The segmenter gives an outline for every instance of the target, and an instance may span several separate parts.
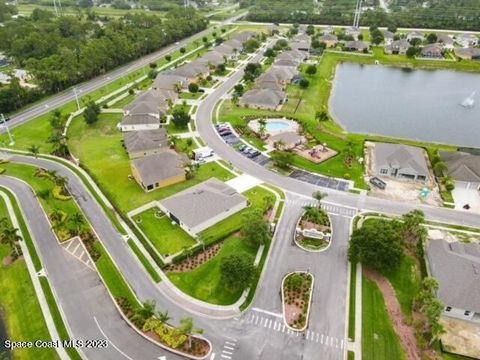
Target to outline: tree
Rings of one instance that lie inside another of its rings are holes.
[[[271,48],[269,48],[264,52],[264,56],[270,58],[272,58],[276,56],[276,55],[275,51]]]
[[[418,53],[418,48],[417,48],[414,46],[410,47],[409,47],[406,52],[406,56],[410,58],[414,58]]]
[[[166,55],[165,58],[166,61],[169,62],[171,61],[172,57],[171,55]]]
[[[241,234],[244,239],[250,246],[255,247],[266,244],[270,239],[270,235],[269,224],[263,217],[262,211],[257,208],[247,212],[243,216],[242,223]]]
[[[391,23],[390,23],[387,28],[387,30],[393,33],[396,33],[397,31],[397,26],[395,24]]]
[[[157,74],[157,71],[155,69],[151,69],[148,73],[148,75],[147,73],[148,78],[152,80],[156,78]]]
[[[307,74],[312,75],[316,74],[317,70],[317,67],[314,65],[312,64],[307,67],[306,72]]]
[[[180,332],[188,337],[188,348],[192,348],[192,336],[194,333],[201,334],[203,333],[203,329],[197,328],[195,328],[192,317],[185,317],[180,320],[180,326],[178,329]]]
[[[189,84],[188,87],[189,92],[193,93],[197,93],[199,90],[199,85],[196,83],[193,82]]]
[[[181,54],[184,54],[186,51],[187,50],[183,47],[182,46],[179,50]]]
[[[442,176],[444,172],[445,172],[449,169],[448,168],[445,162],[441,161],[437,161],[434,166],[434,170],[435,172],[438,176]]]
[[[85,222],[85,221],[82,215],[78,212],[75,212],[69,219],[69,220],[75,228],[77,236],[79,234],[82,226]]]
[[[426,38],[426,40],[429,44],[436,43],[438,39],[437,35],[434,33],[429,33]]]
[[[276,150],[282,150],[285,146],[286,145],[284,140],[280,138],[279,140],[275,141],[273,145]]]
[[[40,151],[40,150],[39,146],[33,145],[32,145],[27,149],[28,151],[28,152],[36,158],[37,158]]]
[[[227,288],[236,291],[243,290],[248,287],[249,287],[255,275],[255,268],[253,265],[253,260],[250,256],[246,256],[237,254],[233,254],[222,259],[220,271],[221,271],[221,279]]]
[[[316,120],[321,121],[319,122],[327,121],[329,119],[327,111],[323,110],[321,111],[317,111],[315,115]]]
[[[183,109],[175,109],[172,116],[172,121],[176,128],[186,128],[188,125],[191,119],[190,115]]]
[[[400,263],[404,255],[402,232],[402,224],[395,220],[392,221],[380,220],[379,221],[367,222],[359,229],[354,230],[351,236],[348,252],[349,260],[353,263],[360,262],[365,265],[379,271],[383,271],[397,267]]]
[[[416,246],[420,240],[422,244],[427,236],[427,230],[421,225],[425,222],[425,217],[424,213],[420,210],[416,209],[402,216],[403,224],[403,236],[407,245],[412,246]]]
[[[259,132],[261,136],[265,135],[266,131],[267,122],[265,118],[261,118],[258,120],[259,128]]]
[[[56,176],[54,181],[55,185],[56,185],[62,188],[62,189],[66,189],[67,185],[68,187],[69,179],[66,177],[60,176]]]
[[[188,260],[193,254],[194,253],[192,248],[188,246],[184,246],[182,251],[182,255],[186,256]]]
[[[8,245],[11,247],[12,251],[15,251],[18,256],[18,250],[16,244],[17,242],[22,240],[21,236],[18,233],[19,229],[8,226],[8,227],[2,229],[2,231],[0,234],[0,243]]]
[[[321,203],[324,198],[328,196],[328,194],[320,191],[315,191],[312,195],[313,198],[317,200],[317,207],[319,208],[321,207]]]
[[[273,154],[272,155],[272,159],[274,163],[274,165],[282,169],[287,170],[288,170],[293,162],[293,155],[289,152],[287,152],[283,151],[285,152],[280,152]]]
[[[157,312],[156,316],[159,321],[164,324],[168,322],[172,318],[169,315],[169,314],[168,310],[166,310],[162,312],[160,311]]]
[[[140,306],[135,309],[135,313],[132,317],[132,321],[141,323],[143,327],[143,325],[146,321],[154,316],[156,312],[156,302],[153,300],[147,300]]]
[[[309,81],[305,79],[301,79],[299,83],[300,88],[305,89],[309,87]]]
[[[238,84],[234,86],[235,93],[239,95],[239,96],[243,95],[244,90],[244,86],[242,84]]]
[[[100,112],[100,108],[98,104],[97,105],[94,101],[90,101],[87,105],[84,111],[84,120],[85,120],[87,124],[92,124],[98,121],[98,116]]]

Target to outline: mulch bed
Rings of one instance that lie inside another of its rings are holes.
[[[187,272],[191,271],[200,266],[206,262],[210,260],[218,254],[223,245],[223,242],[220,242],[211,246],[204,251],[206,252],[200,252],[200,253],[185,260],[177,264],[171,264],[167,269],[168,271],[177,272]]]

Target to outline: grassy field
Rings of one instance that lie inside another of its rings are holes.
[[[214,176],[222,180],[230,179],[233,175],[215,163],[211,163],[200,166],[194,179],[173,185],[148,193],[144,192],[136,182],[127,178],[131,173],[130,163],[127,153],[121,144],[122,134],[115,127],[122,117],[115,114],[101,114],[98,122],[93,125],[87,125],[80,117],[74,120],[69,130],[69,145],[72,152],[81,162],[101,187],[104,193],[125,213],[153,200],[159,200]]]
[[[362,303],[363,310],[362,317],[362,359],[369,360],[377,360],[394,359],[398,360],[406,358],[397,335],[394,330],[392,323],[387,312],[382,294],[380,290],[376,284],[363,276]]]
[[[51,340],[30,276],[25,261],[20,259],[9,265],[5,266],[2,261],[11,252],[11,248],[7,245],[0,244],[0,307],[3,320],[5,323],[9,339],[16,341],[33,341],[39,339],[47,341]],[[58,355],[54,349],[17,349],[14,353],[14,359],[22,360],[39,359],[58,359]],[[0,198],[0,217],[9,217],[4,200]]]
[[[159,212],[159,208],[152,208],[134,217],[134,219],[153,245],[162,255],[167,256],[180,252],[183,248],[192,246],[196,243],[194,239],[178,225],[173,225],[171,219],[166,215],[162,213],[160,218],[155,215]],[[140,223],[137,222],[141,219]]]
[[[349,299],[349,309],[348,332],[348,336],[351,340],[355,341],[355,333],[356,317],[355,319],[356,311],[355,305],[356,291],[356,284],[357,264],[351,264],[350,281],[350,287],[349,285],[350,290]]]
[[[169,273],[168,277],[177,287],[187,294],[198,299],[214,304],[227,305],[235,303],[241,295],[242,291],[236,291],[232,292],[225,288],[221,281],[221,275],[220,268],[222,259],[230,255],[250,256],[253,263],[256,252],[256,249],[249,246],[241,238],[235,237],[231,237],[226,239],[222,248],[216,257],[190,272],[182,273]]]

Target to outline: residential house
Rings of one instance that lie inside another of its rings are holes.
[[[197,59],[200,62],[206,63],[210,65],[217,66],[221,64],[225,64],[227,60],[228,56],[216,51],[217,50],[213,50],[209,52],[208,52]]]
[[[427,157],[425,152],[422,148],[399,144],[383,143],[376,143],[373,153],[373,159],[371,159],[372,169],[376,176],[386,177],[390,177],[402,180],[423,181],[427,181],[429,177],[429,169],[427,163]]]
[[[159,208],[165,213],[184,230],[191,235],[195,237],[202,231],[239,212],[248,206],[248,201],[246,197],[239,193],[232,187],[213,177],[208,180],[176,194],[159,202]]]
[[[477,48],[469,47],[467,48],[455,48],[454,52],[457,57],[462,59],[469,60],[480,60],[480,48]]]
[[[225,46],[227,46],[235,50],[235,48],[237,52],[241,52],[243,49],[243,43],[240,41],[236,39],[231,39],[222,43],[222,44],[215,48],[218,52],[218,47]]]
[[[446,34],[442,33],[438,33],[437,36],[437,41],[444,49],[449,50],[453,50],[454,48],[454,41],[452,37]]]
[[[369,47],[369,43],[367,43],[363,41],[346,41],[343,49],[349,51],[363,52],[367,51]]]
[[[276,60],[289,60],[297,62],[298,65],[304,61],[308,59],[308,53],[302,51],[294,50],[289,50],[283,52],[276,57]]]
[[[421,56],[425,58],[428,58],[439,59],[443,58],[443,49],[441,45],[437,44],[429,44],[424,46],[421,50]]]
[[[142,131],[136,131],[126,132],[124,135],[124,144],[130,159],[134,159],[157,154],[168,149],[169,143],[168,136],[164,128]]]
[[[210,74],[210,69],[208,65],[197,60],[191,61],[193,62],[186,63],[171,71],[170,73],[175,75],[185,77],[189,83],[197,82],[199,78]]]
[[[394,41],[389,45],[385,46],[384,50],[386,54],[394,54],[405,55],[407,51],[412,45],[407,41],[403,39],[395,41]]]
[[[161,126],[159,118],[148,114],[136,114],[132,115],[125,115],[121,123],[118,124],[118,127],[122,132],[133,131],[152,130],[159,129]]]
[[[472,47],[477,46],[480,42],[480,40],[478,36],[474,34],[470,33],[465,33],[456,36],[455,39],[456,42],[463,47]]]
[[[332,26],[328,26],[324,28],[323,31],[323,35],[334,34],[334,30]]]
[[[268,89],[276,91],[280,91],[284,90],[285,86],[285,84],[280,83],[277,78],[274,74],[268,72],[263,74],[256,80],[255,84],[255,88],[260,89]]]
[[[357,27],[350,27],[345,30],[346,35],[349,35],[353,37],[355,39],[353,40],[358,40],[358,38],[361,32],[359,28]]]
[[[320,36],[318,40],[321,42],[325,43],[327,48],[331,48],[337,46],[338,42],[338,38],[336,35],[330,34],[327,34]]]
[[[420,41],[424,41],[425,38],[424,37],[423,33],[415,31],[413,32],[408,33],[406,37],[407,41],[411,42],[412,40],[417,39]]]
[[[387,45],[391,45],[394,40],[395,33],[394,35],[394,33],[387,30],[381,30],[381,34],[382,32],[384,39],[384,43]]]
[[[311,37],[305,34],[299,34],[294,37],[290,43],[290,45],[291,49],[306,52],[310,52],[311,44]]]
[[[277,59],[274,63],[273,65],[276,66],[283,66],[287,67],[298,68],[299,64],[297,61],[295,61],[287,59]]]
[[[178,96],[178,95],[173,92],[156,90],[150,89],[139,94],[132,103],[124,107],[124,115],[149,115],[154,117],[159,118],[164,115],[168,108],[169,98],[173,103]]]
[[[475,155],[464,152],[439,152],[440,159],[448,166],[447,175],[453,178],[457,183],[463,183],[463,187],[480,189],[480,155]]]
[[[267,29],[270,36],[281,33],[281,29],[278,25],[274,24],[272,24],[267,26]]]
[[[159,73],[153,83],[152,88],[156,90],[163,89],[176,91],[178,86],[181,89],[186,89],[188,85],[188,80],[186,77],[172,74]]]
[[[280,90],[262,89],[252,89],[243,95],[240,100],[240,105],[260,109],[266,109],[275,111],[279,110],[282,106],[287,100],[287,95],[284,91]]]
[[[296,67],[292,67],[280,66],[273,65],[266,74],[270,74],[274,76],[280,84],[285,85],[289,84],[293,78],[293,77],[299,73],[298,69]]]
[[[232,39],[239,41],[242,44],[258,35],[258,33],[251,31],[242,31],[244,32],[236,33],[232,36]]]
[[[473,319],[475,315],[480,315],[480,244],[474,243],[448,242],[442,239],[429,240],[426,253],[428,261],[430,275],[436,279],[438,283],[438,288],[437,295],[439,299],[445,306],[443,315],[469,321]]]
[[[131,162],[131,166],[132,174],[135,179],[144,190],[148,192],[187,180],[186,179],[184,166],[188,163],[188,158],[183,154],[178,154],[172,150],[167,150],[151,155],[136,159]]]

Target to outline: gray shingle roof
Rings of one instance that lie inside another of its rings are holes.
[[[286,93],[282,91],[267,89],[252,89],[243,95],[240,100],[240,104],[244,105],[246,104],[254,106],[264,106],[272,108],[276,108],[286,97]]]
[[[213,50],[209,52],[208,52],[199,58],[198,60],[202,62],[203,61],[211,64],[217,66],[217,65],[225,63],[225,59],[223,54],[214,50]]]
[[[230,186],[215,178],[210,179],[161,201],[161,205],[188,227],[192,228],[203,223],[208,220],[227,211],[232,208],[246,201],[246,198]]]
[[[168,146],[168,136],[165,129],[161,128],[155,130],[135,131],[124,133],[124,143],[128,153],[153,150]]]
[[[173,151],[166,151],[134,160],[133,159],[132,164],[137,170],[142,182],[147,186],[163,180],[185,174],[184,166],[188,161],[187,157],[183,154],[178,154]]]
[[[240,41],[242,43],[243,43],[254,37],[258,33],[251,31],[245,31],[243,32],[237,33],[232,36],[232,40],[233,39]]]
[[[187,81],[185,77],[171,74],[160,73],[156,78],[151,88],[158,89],[175,90],[175,84],[181,84],[183,88],[187,86]]]
[[[457,242],[455,243],[449,243],[444,240],[431,240],[428,245],[427,254],[430,270],[433,277],[436,278],[439,284],[438,297],[446,306],[450,306],[461,309],[480,313],[480,245],[473,243],[465,244]]]
[[[480,156],[467,153],[463,152],[439,152],[440,158],[444,161],[447,166],[448,170],[448,175],[452,177],[457,181],[474,182],[480,182]]]
[[[399,51],[402,49],[406,51],[409,48],[413,46],[407,41],[403,39],[401,39],[399,40],[393,41],[391,44],[386,46],[386,48],[392,51]]]
[[[356,41],[346,41],[344,47],[348,49],[358,50],[359,51],[363,51],[364,49],[368,49],[369,45],[369,44],[363,41],[358,40]]]
[[[470,47],[466,48],[455,48],[454,51],[457,56],[462,57],[480,57],[480,48],[477,48]]]
[[[418,174],[427,176],[429,172],[425,157],[425,153],[423,149],[416,147],[399,144],[383,143],[376,143],[374,151],[375,165],[377,168],[381,166],[388,166],[389,168],[406,169],[413,169]]]
[[[331,41],[338,41],[338,37],[336,35],[330,34],[326,34],[321,36],[320,35],[319,40],[320,42]]]
[[[124,116],[123,121],[122,119],[121,125],[145,125],[158,124],[160,123],[159,119],[155,117],[148,114],[136,114],[132,115],[128,115]]]
[[[162,113],[166,111],[168,107],[166,103],[168,98],[172,98],[172,100],[176,100],[175,95],[168,91],[162,90],[156,90],[152,89],[143,92],[138,95],[132,103],[123,108],[123,109],[131,114],[153,114]]]

